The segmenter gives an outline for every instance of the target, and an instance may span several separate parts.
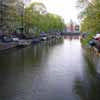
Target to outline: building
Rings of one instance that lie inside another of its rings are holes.
[[[1,1],[3,0],[0,0],[0,29],[1,33],[3,31],[5,31],[7,23],[7,17],[8,13],[7,9],[9,9],[9,7],[5,4]]]
[[[69,24],[67,26],[67,32],[72,32],[73,33],[81,31],[80,30],[80,29],[79,25],[76,24],[71,20]]]
[[[16,22],[16,12],[15,1],[19,1],[17,0],[12,0],[14,1],[10,0],[3,0],[5,1],[1,0],[0,1],[0,33],[4,33],[3,34],[12,32],[13,31],[15,26],[14,26]]]
[[[80,32],[80,26],[79,25],[75,25],[75,32]]]

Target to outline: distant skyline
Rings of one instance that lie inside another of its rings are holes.
[[[79,11],[76,7],[77,3],[77,0],[26,0],[24,1],[28,3],[29,2],[43,2],[41,3],[45,4],[46,8],[47,8],[48,12],[57,14],[61,16],[67,24],[68,22],[69,24],[70,20],[71,20],[77,24],[79,23],[79,21],[77,17],[79,13]]]

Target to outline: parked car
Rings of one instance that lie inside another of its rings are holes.
[[[87,38],[88,34],[89,33],[82,33],[80,37],[80,39],[84,39]]]
[[[1,37],[2,41],[3,42],[12,42],[13,41],[11,37],[10,36],[2,35],[2,39]]]
[[[12,38],[12,39],[14,42],[18,42],[19,40],[19,38],[15,37]]]
[[[40,38],[42,39],[41,40],[45,41],[46,39],[47,41],[47,37],[45,36]]]
[[[96,34],[96,36],[92,37],[96,40],[99,40],[100,42],[100,34]]]
[[[39,37],[35,37],[32,39],[32,43],[39,43],[40,42],[40,38]]]
[[[96,46],[96,42],[95,39],[93,39],[89,41],[89,45],[93,47],[94,46]]]
[[[18,42],[19,40],[19,39],[16,35],[12,35],[11,37],[14,42]]]
[[[47,34],[40,34],[40,40],[43,41],[47,40],[48,38]]]
[[[11,35],[12,41],[14,42],[18,42],[19,40],[19,38],[15,35]]]

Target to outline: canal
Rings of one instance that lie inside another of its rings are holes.
[[[99,92],[100,94],[100,84],[99,65],[100,67],[99,61],[99,57],[97,57],[89,51],[90,52],[84,50],[81,45],[79,39],[74,38],[66,38],[63,40],[55,41],[46,43],[42,43],[33,46],[20,49],[18,48],[14,50],[8,51],[0,54],[0,100],[98,100],[100,97]]]

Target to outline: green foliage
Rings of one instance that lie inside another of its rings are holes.
[[[81,12],[81,14],[83,17],[83,19],[81,23],[81,31],[84,32],[92,32],[97,33],[95,32],[100,32],[100,1],[98,0],[94,0],[94,2],[89,3],[87,7],[85,8],[83,12]]]
[[[24,22],[24,28],[25,26],[27,30],[25,30],[29,33],[30,28],[32,31],[33,29],[33,33],[36,35],[39,35],[40,32],[44,32],[57,31],[61,31],[63,30],[65,26],[64,22],[61,18],[60,16],[53,14],[47,12],[46,9],[46,8],[43,4],[39,3],[32,3],[30,6],[25,9]],[[37,9],[34,8],[37,7],[38,5],[39,10],[38,8],[38,12]],[[46,13],[39,13],[41,12],[45,12],[44,11],[48,13],[44,14]]]
[[[100,0],[94,0],[90,2],[89,1],[90,0],[82,0],[81,4],[82,3],[83,3],[87,1],[88,1],[88,6],[87,4],[85,5],[84,6],[84,10],[82,10],[80,14],[82,18],[81,25],[81,32],[88,32],[92,34],[89,34],[87,38],[84,40],[82,40],[82,43],[86,45],[92,38],[93,36],[94,35],[98,32],[100,32]]]
[[[89,41],[92,39],[95,34],[96,33],[91,33],[89,34],[88,34],[86,38],[81,40],[82,44],[84,45],[88,45]]]
[[[36,35],[34,36],[39,36],[39,33],[42,32],[58,31],[62,31],[63,30],[65,25],[63,21],[60,16],[54,14],[48,13],[46,8],[44,4],[35,2],[26,7],[25,7],[24,11],[24,15],[23,16],[19,15],[17,10],[17,6],[14,5],[16,1],[19,1],[17,0],[4,0],[3,3],[4,1],[6,5],[4,5],[2,4],[2,0],[0,0],[0,16],[1,14],[0,18],[1,20],[1,18],[2,16],[2,20],[1,21],[3,22],[2,24],[2,28],[0,24],[0,31],[1,29],[4,33],[4,30],[8,32],[10,33],[12,32],[16,32],[14,31],[23,27],[24,28],[23,33],[25,33],[27,35],[31,36]],[[4,26],[4,29],[3,28]]]

